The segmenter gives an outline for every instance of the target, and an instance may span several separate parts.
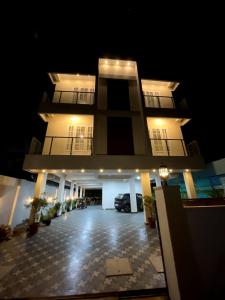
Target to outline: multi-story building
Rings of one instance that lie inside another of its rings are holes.
[[[183,171],[186,186],[189,197],[196,197],[195,189],[191,171],[201,169],[204,165],[200,154],[185,144],[181,129],[190,119],[190,113],[184,101],[178,102],[174,99],[173,94],[179,83],[171,81],[161,81],[144,78],[138,72],[137,63],[133,61],[106,59],[99,59],[98,66],[98,74],[90,75],[49,73],[51,80],[55,87],[54,96],[50,101],[46,94],[39,108],[39,114],[44,121],[48,123],[45,139],[41,148],[33,142],[29,154],[25,156],[24,169],[28,171],[38,173],[35,194],[40,195],[44,191],[47,174],[53,174],[60,177],[58,196],[59,201],[63,201],[65,180],[71,181],[71,196],[79,197],[84,189],[93,188],[102,188],[103,196],[102,208],[113,208],[114,197],[120,192],[131,192],[131,208],[133,212],[137,211],[135,193],[140,191],[144,194],[151,194],[151,188],[150,179],[155,180],[157,186],[161,184],[158,174],[159,166],[166,165],[171,174]],[[74,186],[76,190],[74,195]]]

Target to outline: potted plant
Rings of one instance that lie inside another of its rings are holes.
[[[31,205],[31,210],[30,214],[28,231],[28,235],[32,235],[36,233],[38,231],[39,221],[40,223],[41,210],[42,208],[47,206],[48,204],[46,199],[42,198],[34,197],[30,204],[29,204],[25,206],[30,207]]]
[[[143,197],[145,209],[146,210],[146,214],[148,221],[149,224],[151,228],[155,228],[156,226],[156,221],[155,206],[154,201],[155,201],[153,196],[146,195]]]
[[[54,208],[55,206],[56,212],[56,216],[60,216],[62,213],[62,207],[61,202],[56,202]]]

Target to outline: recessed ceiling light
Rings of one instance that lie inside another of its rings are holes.
[[[117,172],[121,173],[123,171],[120,169],[118,169]]]
[[[104,173],[102,172],[105,170],[101,169],[99,171],[100,173]]]
[[[81,169],[81,172],[84,173],[86,171],[83,169]]]

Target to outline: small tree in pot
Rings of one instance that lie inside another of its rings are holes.
[[[146,195],[143,197],[146,214],[146,218],[147,217],[149,224],[151,228],[155,228],[156,226],[156,219],[155,206],[154,201],[155,201],[153,196]]]
[[[38,231],[39,221],[40,223],[41,210],[42,208],[47,206],[48,204],[46,199],[42,198],[34,197],[30,204],[26,205],[26,207],[30,207],[31,205],[31,210],[30,214],[28,231],[28,235],[32,235],[36,233]]]

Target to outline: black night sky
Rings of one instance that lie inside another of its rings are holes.
[[[49,8],[38,3],[32,3],[32,7],[17,7],[7,9],[8,20],[5,24],[6,41],[4,41],[6,53],[2,55],[2,63],[6,64],[6,81],[3,86],[2,103],[1,116],[2,140],[0,168],[1,174],[27,177],[21,171],[24,156],[28,149],[32,136],[42,140],[45,134],[46,126],[37,114],[38,105],[44,90],[51,91],[50,82],[46,73],[50,71],[95,74],[97,70],[97,57],[107,57],[136,60],[142,78],[177,80],[183,83],[179,88],[178,94],[186,97],[190,108],[193,114],[192,121],[188,123],[183,131],[186,142],[198,140],[201,152],[206,162],[224,157],[223,124],[224,119],[222,78],[220,74],[223,69],[222,40],[220,33],[222,26],[218,13],[219,8],[205,7],[198,10],[196,7],[182,3],[182,7],[174,6],[170,3],[162,7],[154,7],[146,1],[142,4],[118,4],[109,1],[104,5],[91,5],[86,3],[82,6],[75,6],[62,5]]]

